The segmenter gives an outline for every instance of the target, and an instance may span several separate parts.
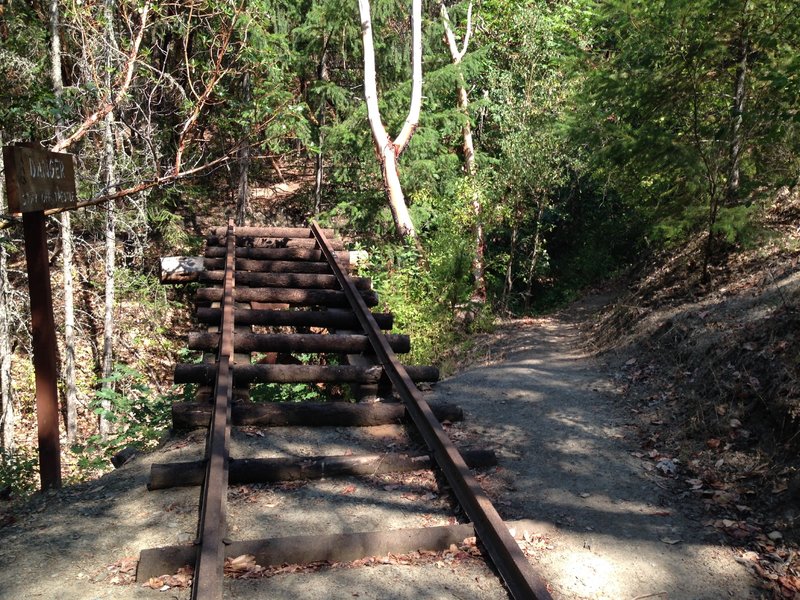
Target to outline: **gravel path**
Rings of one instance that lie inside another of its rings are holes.
[[[526,540],[526,548],[558,599],[683,599],[758,598],[755,582],[730,549],[716,544],[700,523],[685,516],[677,497],[633,455],[623,412],[614,406],[613,388],[599,366],[577,348],[578,331],[566,316],[510,323],[494,334],[486,355],[491,363],[440,382],[428,396],[461,404],[467,413],[465,422],[447,427],[459,447],[494,448],[500,457],[500,467],[478,474],[505,519],[535,519],[539,524]],[[16,522],[0,528],[0,599],[28,598],[105,600],[188,598],[188,591],[176,587],[160,593],[131,583],[128,571],[141,549],[191,540],[196,520],[197,489],[146,492],[145,486],[150,463],[194,459],[203,443],[202,435],[196,434],[168,442],[160,451],[137,459],[100,480],[35,498],[16,515]],[[448,504],[431,476],[317,481],[300,486],[238,486],[230,492],[233,537],[240,539],[277,535],[445,524],[450,519]],[[423,560],[383,559],[310,573],[282,572],[268,579],[227,581],[225,597],[246,600],[261,598],[453,598],[499,600],[509,597],[496,576],[481,560],[460,554]],[[232,448],[253,455],[307,455],[406,449],[416,444],[397,429],[382,427],[349,432],[340,429],[244,431],[237,434]]]

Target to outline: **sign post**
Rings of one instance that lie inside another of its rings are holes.
[[[30,299],[34,371],[35,369],[40,477],[42,490],[61,487],[60,450],[58,419],[57,366],[57,348],[45,224],[45,210],[74,207],[77,201],[75,186],[73,155],[56,153],[28,145],[16,145],[2,148],[8,196],[9,213],[22,213]]]

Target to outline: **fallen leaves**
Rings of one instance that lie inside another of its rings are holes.
[[[189,566],[179,568],[176,574],[172,575],[163,575],[156,577],[152,577],[141,586],[161,591],[165,591],[172,588],[186,588],[190,586],[193,578],[193,568]]]

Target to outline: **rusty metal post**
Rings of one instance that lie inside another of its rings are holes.
[[[57,348],[46,236],[44,211],[22,213],[29,289],[32,330],[33,360],[35,376],[40,476],[42,490],[61,487],[60,447],[58,423],[57,367]]]

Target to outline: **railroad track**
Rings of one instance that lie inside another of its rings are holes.
[[[208,352],[205,363],[176,366],[175,383],[196,383],[200,386],[196,402],[173,405],[173,423],[176,428],[208,427],[204,461],[152,465],[149,490],[198,484],[202,491],[195,544],[142,550],[137,573],[138,582],[193,564],[192,599],[221,600],[225,559],[250,553],[259,565],[353,560],[367,556],[427,549],[440,550],[475,534],[514,599],[550,599],[550,594],[469,469],[468,463],[478,466],[492,460],[484,451],[460,455],[439,422],[459,418],[459,409],[450,405],[429,405],[413,382],[438,379],[438,371],[430,367],[403,367],[395,352],[408,352],[409,338],[382,333],[392,328],[391,314],[373,314],[368,307],[378,305],[369,280],[348,275],[348,254],[332,232],[313,225],[309,228],[235,228],[231,222],[226,228],[216,228],[209,237],[202,280],[214,286],[197,290],[198,318],[209,330],[190,334],[188,348]],[[228,485],[420,469],[436,466],[442,472],[469,523],[453,526],[378,532],[301,536],[243,541],[229,541],[226,525]],[[231,427],[246,425],[312,426],[316,425],[359,426],[398,422],[408,419],[427,446],[428,456],[383,455],[315,457],[305,460],[236,458],[230,456]],[[396,395],[402,402],[256,403],[249,401],[249,386],[256,383],[302,383],[350,384],[359,395]],[[346,358],[343,364],[252,364],[251,353],[292,354],[335,353]],[[272,327],[272,333],[259,332]]]

